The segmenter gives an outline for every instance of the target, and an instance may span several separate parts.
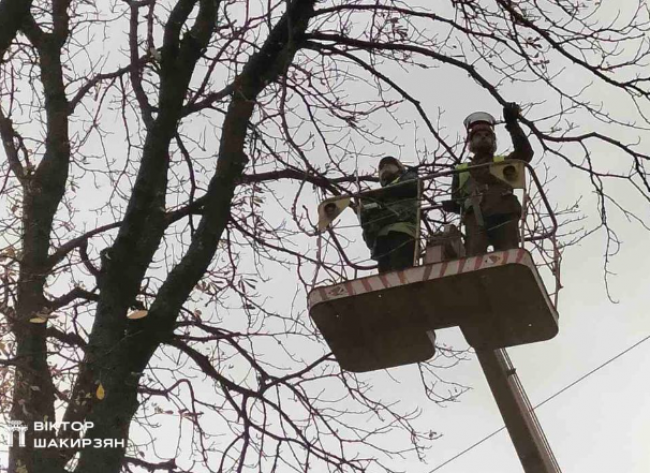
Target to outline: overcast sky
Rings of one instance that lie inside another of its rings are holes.
[[[559,302],[560,334],[553,340],[508,350],[533,406],[543,402],[579,378],[650,334],[648,311],[650,300],[650,257],[644,243],[648,242],[648,232],[635,223],[628,223],[619,215],[612,215],[612,222],[624,244],[611,263],[610,291],[617,304],[607,298],[603,278],[604,233],[597,233],[565,252],[562,267],[563,288]],[[548,402],[536,412],[564,473],[648,473],[650,469],[650,413],[648,365],[650,361],[650,345],[648,341]],[[472,359],[444,372],[446,379],[473,388],[454,403],[437,405],[426,399],[413,366],[365,375],[375,382],[377,391],[386,390],[386,399],[400,399],[406,407],[420,407],[425,424],[443,437],[433,443],[425,464],[413,460],[403,464],[408,473],[426,473],[502,427],[503,422],[476,359]],[[390,73],[420,101],[433,118],[443,109],[441,120],[447,135],[453,137],[462,133],[462,119],[473,111],[486,110],[500,117],[501,109],[495,101],[462,74],[439,69],[425,69],[407,74],[395,68]],[[505,430],[438,470],[443,473],[517,473],[523,471],[507,433]],[[580,209],[589,219],[584,225],[593,225],[596,218],[595,199],[586,177],[568,169],[558,160],[543,156],[539,144],[532,141],[537,153],[534,163],[537,168],[548,165],[556,179],[549,188],[549,198],[554,205],[568,206],[580,199]],[[401,129],[386,121],[381,132],[392,135],[403,147],[383,151],[399,155],[409,163],[417,163],[414,128],[409,124]],[[507,99],[526,105],[546,98],[535,85],[504,85],[501,90]],[[278,278],[264,289],[277,307],[293,305],[294,289],[286,290],[287,280]],[[587,93],[597,97],[600,93],[609,108],[622,117],[631,112],[629,101],[595,87]],[[633,211],[645,216],[649,209],[625,189],[612,187],[612,192]],[[458,328],[439,332],[439,340],[459,349],[467,346]],[[613,167],[617,165],[611,150],[603,148],[597,159]],[[569,74],[558,78],[558,83],[581,83],[589,79]],[[511,148],[507,133],[499,129],[499,150]],[[360,171],[371,172],[377,161],[360,159]],[[430,137],[420,130],[418,144],[436,145]],[[399,112],[404,117],[414,119],[414,110],[405,104]],[[531,118],[542,116],[547,109],[539,107]],[[364,256],[360,233],[357,241],[360,257]],[[305,316],[306,300],[299,300]]]

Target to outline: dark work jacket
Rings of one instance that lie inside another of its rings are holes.
[[[496,215],[521,215],[521,206],[510,185],[490,173],[489,165],[482,168],[470,170],[470,177],[463,190],[459,189],[459,176],[455,174],[452,183],[452,198],[458,205],[458,210],[462,210],[464,216],[474,215],[472,206],[464,208],[465,198],[475,190],[480,193],[480,206],[481,212],[485,218]],[[530,163],[534,155],[529,140],[517,122],[511,124],[507,124],[506,128],[510,133],[514,147],[513,152],[505,156],[506,160],[515,159]],[[468,165],[476,165],[491,162],[495,159],[493,155],[486,155],[478,156],[474,155]]]
[[[364,240],[370,249],[374,258],[377,239],[391,232],[399,232],[415,237],[417,224],[418,200],[417,171],[408,168],[394,180],[370,195],[362,198],[362,208],[360,216]]]

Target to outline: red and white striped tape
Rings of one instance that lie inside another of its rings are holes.
[[[522,264],[534,268],[534,264],[530,253],[522,248],[490,253],[483,255],[444,262],[431,264],[375,275],[328,286],[313,289],[308,296],[308,305],[309,309],[322,302],[329,301],[345,297],[379,291],[411,283],[437,279],[482,269],[510,264]]]

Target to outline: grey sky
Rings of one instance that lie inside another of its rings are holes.
[[[559,299],[560,334],[552,341],[511,349],[510,354],[534,406],[650,333],[648,273],[650,258],[643,244],[648,240],[648,232],[635,223],[628,223],[619,213],[610,216],[624,246],[612,260],[610,270],[617,274],[609,279],[611,295],[621,303],[613,305],[607,298],[603,281],[604,234],[599,232],[566,251],[562,268],[563,290]],[[540,408],[537,414],[564,473],[650,472],[650,402],[647,395],[650,387],[647,365],[650,358],[649,341]],[[417,423],[443,435],[428,451],[426,466],[412,459],[402,465],[410,473],[426,473],[504,425],[475,358],[443,372],[445,379],[473,388],[455,403],[439,406],[425,399],[415,367],[404,367],[362,376],[373,381],[375,391],[387,400],[400,400],[404,407],[420,408],[424,414]],[[443,68],[420,69],[407,73],[389,65],[384,71],[413,93],[433,119],[439,117],[445,135],[453,141],[462,134],[462,120],[470,112],[483,109],[500,117],[500,106],[462,73]],[[595,200],[587,178],[556,158],[542,155],[540,145],[532,140],[537,153],[534,164],[540,171],[547,164],[556,180],[548,187],[551,202],[563,208],[581,199],[580,210],[590,219],[584,223],[587,228],[597,223]],[[361,157],[358,162],[360,171],[373,172],[377,156],[389,153],[401,155],[406,162],[415,163],[423,146],[436,147],[432,138],[419,123],[416,141],[414,109],[406,103],[396,113],[407,122],[402,129],[386,118],[378,124],[385,135],[393,137],[402,147],[358,145],[373,157]],[[443,473],[479,472],[484,473],[513,473],[522,471],[506,430],[439,470]],[[296,291],[297,274],[271,267],[265,273],[272,278],[261,291],[269,307],[291,315],[299,314],[306,321],[306,294]],[[532,84],[503,84],[501,90],[507,99],[526,105],[548,100],[530,111],[532,119],[557,110],[557,97]],[[586,94],[602,102],[620,118],[634,114],[630,101],[597,85]],[[649,204],[615,182],[609,189],[630,210],[647,217]],[[177,419],[168,419],[158,433],[174,432],[160,441],[162,455],[173,453]],[[310,361],[327,348],[322,344],[314,349],[314,342],[292,344],[292,351]],[[618,168],[617,154],[603,146],[594,153],[601,168]],[[440,340],[460,349],[467,346],[457,328],[440,332]],[[225,317],[231,330],[246,322],[213,306],[205,310],[206,316]],[[557,81],[579,88],[592,79],[568,70]],[[110,143],[111,156],[123,161],[123,143],[116,136]],[[348,233],[356,232],[355,255],[367,259],[367,252],[357,229]],[[606,126],[578,115],[573,118],[587,130]],[[499,128],[499,150],[511,148],[507,134]],[[225,367],[219,368],[239,382],[247,373]],[[86,178],[87,191],[102,197],[103,189],[95,189],[92,179]],[[78,200],[94,208],[97,204],[84,193]],[[634,140],[638,132],[620,131],[625,140]],[[300,239],[313,252],[316,240]],[[286,215],[268,213],[266,218],[279,221]],[[315,203],[315,195],[305,195],[304,204]],[[201,393],[210,393],[211,383],[204,383]],[[348,160],[346,170],[352,173],[354,161]],[[314,163],[323,158],[313,152]],[[100,217],[110,221],[113,217],[106,213]],[[354,221],[354,216],[346,215],[344,221]],[[277,186],[289,194],[289,186]],[[191,447],[184,437],[185,452]],[[255,265],[248,260],[248,269]]]

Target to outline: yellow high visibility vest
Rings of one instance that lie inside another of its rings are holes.
[[[469,163],[463,163],[456,166],[456,170],[461,171],[458,175],[459,177],[459,184],[458,188],[462,196],[464,192],[464,189],[468,182],[470,177],[470,172],[466,170],[469,166]],[[505,160],[505,156],[501,155],[493,156],[493,162],[501,162]]]

